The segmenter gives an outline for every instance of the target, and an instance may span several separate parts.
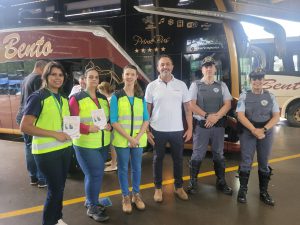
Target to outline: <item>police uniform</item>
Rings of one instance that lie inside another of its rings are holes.
[[[193,115],[196,122],[193,135],[193,152],[190,163],[190,183],[187,191],[192,194],[197,193],[198,186],[197,183],[197,176],[199,172],[201,164],[207,151],[209,142],[210,141],[212,149],[213,158],[215,173],[217,177],[217,188],[225,194],[232,195],[232,189],[226,184],[225,177],[225,163],[223,154],[224,144],[224,136],[225,130],[224,128],[225,118],[222,118],[210,128],[205,128],[206,118],[195,114]],[[223,107],[224,101],[233,99],[232,98],[225,83],[219,81],[215,81],[211,84],[206,84],[203,79],[193,82],[189,90],[191,97],[191,99],[196,101],[197,106],[207,113],[206,116],[210,113],[216,113]],[[215,65],[213,58],[207,56],[202,62],[202,66],[211,65]]]
[[[259,139],[248,129],[242,125],[240,136],[241,154],[241,161],[239,167],[239,173],[240,187],[238,195],[238,201],[244,203],[246,202],[246,195],[248,187],[247,186],[253,159],[255,152],[255,148],[257,151],[258,171],[261,200],[269,205],[274,205],[274,202],[268,194],[267,189],[271,174],[271,169],[268,165],[268,159],[271,151],[273,139],[273,128],[266,130],[265,126],[273,116],[273,112],[279,112],[279,108],[274,96],[274,95],[265,90],[262,89],[261,94],[256,94],[252,92],[252,89],[241,94],[237,106],[237,112],[244,112],[246,117],[252,124],[256,128],[264,128],[265,138]],[[250,79],[262,79],[265,73],[252,72],[250,75]]]

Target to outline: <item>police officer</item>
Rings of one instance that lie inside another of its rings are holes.
[[[268,159],[272,148],[273,132],[273,127],[279,120],[279,108],[274,96],[274,95],[263,89],[264,75],[265,75],[264,71],[260,69],[257,69],[249,74],[252,89],[241,94],[237,106],[237,110],[238,119],[242,126],[240,135],[241,153],[241,160],[239,168],[239,175],[240,187],[237,199],[239,203],[247,203],[246,195],[248,188],[247,186],[254,155],[255,153],[255,148],[257,150],[258,172],[259,178],[260,198],[265,204],[273,206],[275,203],[267,191],[272,169],[268,165]]]
[[[232,98],[225,83],[219,81],[215,81],[215,75],[216,71],[215,60],[209,56],[203,59],[201,66],[202,68],[203,78],[192,83],[189,91],[191,99],[191,106],[196,123],[193,135],[193,153],[190,162],[190,182],[187,190],[189,194],[194,194],[198,192],[197,178],[200,168],[201,163],[205,156],[208,146],[209,140],[211,143],[213,158],[215,173],[217,177],[216,186],[218,190],[228,195],[232,195],[232,189],[227,184],[225,180],[225,165],[223,153],[224,143],[224,117],[231,107],[231,100]]]

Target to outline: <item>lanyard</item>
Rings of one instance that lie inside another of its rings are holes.
[[[97,97],[96,95],[96,97],[98,104],[96,104],[92,97],[90,95],[87,91],[84,91],[92,101],[97,107],[99,109],[101,109],[101,106]]]
[[[59,93],[58,96],[59,100],[57,99],[53,93],[54,92],[51,92],[48,88],[48,90],[53,98],[55,102],[57,109],[58,109],[61,120],[61,126],[63,129],[63,123],[62,110],[62,106],[63,102],[62,104],[62,99]]]

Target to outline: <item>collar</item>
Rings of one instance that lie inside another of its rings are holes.
[[[175,78],[174,77],[172,73],[171,76],[172,76],[170,81],[168,82],[174,81]],[[159,83],[160,82],[164,82],[165,83],[160,77],[159,75],[158,78]]]
[[[204,79],[203,77],[200,81],[201,82],[206,83],[204,84],[210,85],[216,82],[215,80],[211,83],[207,83]]]

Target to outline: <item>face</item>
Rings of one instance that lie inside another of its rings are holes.
[[[174,67],[172,62],[170,58],[166,57],[162,57],[158,62],[157,69],[160,74],[160,76],[164,77],[166,76],[170,76],[172,73]]]
[[[210,64],[202,66],[202,72],[205,78],[213,78],[216,72],[216,68],[214,64],[212,64],[208,65]]]
[[[79,86],[80,84],[81,88],[85,88],[86,84],[85,82],[85,78],[84,77],[80,77],[79,80]]]
[[[96,70],[92,70],[88,72],[87,71],[86,78],[86,86],[89,87],[97,88],[97,87],[99,83],[99,75],[97,71]]]
[[[261,89],[263,88],[264,78],[263,76],[259,76],[261,77],[256,77],[250,78],[252,88],[255,89]]]
[[[58,89],[63,85],[64,79],[64,75],[61,69],[54,67],[51,70],[50,74],[47,78],[47,84],[48,88],[53,89]]]
[[[123,75],[122,75],[124,83],[128,85],[131,85],[135,83],[138,77],[137,72],[135,69],[127,68],[123,71]]]

